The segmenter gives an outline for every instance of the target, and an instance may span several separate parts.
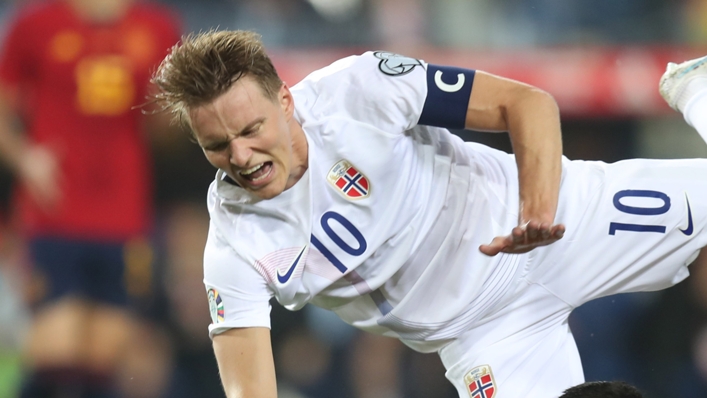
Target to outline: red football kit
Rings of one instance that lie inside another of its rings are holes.
[[[179,38],[179,23],[172,12],[160,6],[136,3],[124,17],[111,24],[92,24],[81,20],[66,1],[56,0],[26,8],[10,29],[0,61],[0,80],[19,93],[26,132],[32,142],[46,146],[56,154],[60,165],[60,186],[62,199],[57,209],[50,213],[41,210],[21,187],[16,195],[21,224],[31,236],[42,235],[97,239],[125,239],[145,232],[150,222],[152,196],[149,152],[142,127],[143,117],[140,111],[132,108],[145,102],[150,74]]]

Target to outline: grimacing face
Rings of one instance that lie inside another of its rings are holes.
[[[233,84],[229,90],[209,103],[190,110],[189,119],[197,141],[209,162],[214,166],[222,170],[243,188],[262,199],[271,199],[293,186],[301,177],[307,169],[307,146],[306,139],[299,123],[293,118],[294,108],[293,97],[287,86],[283,84],[274,101],[266,96],[256,80],[249,76],[244,76]]]

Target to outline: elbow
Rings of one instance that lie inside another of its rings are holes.
[[[536,107],[540,106],[547,107],[554,110],[559,111],[559,107],[554,97],[548,92],[537,87],[531,86],[527,90],[525,97],[526,101]]]
[[[514,96],[514,100],[510,102],[504,110],[504,117],[508,124],[513,124],[512,120],[518,118],[531,120],[539,116],[546,118],[559,119],[559,107],[554,97],[548,92],[533,86],[525,86]]]

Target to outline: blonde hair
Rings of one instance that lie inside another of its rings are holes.
[[[260,35],[249,31],[212,31],[187,35],[177,45],[173,46],[152,77],[151,82],[155,84],[159,90],[152,98],[151,102],[157,104],[159,110],[171,113],[176,121],[189,128],[189,110],[212,101],[230,89],[235,82],[246,75],[255,78],[266,97],[274,101],[283,83],[263,46]]]

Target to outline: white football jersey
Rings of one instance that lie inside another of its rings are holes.
[[[390,53],[372,52],[346,58],[315,72],[293,87],[297,120],[301,123],[308,142],[308,170],[298,183],[272,200],[260,200],[231,182],[220,170],[207,193],[211,223],[204,261],[204,279],[210,302],[213,323],[209,329],[212,336],[233,327],[269,327],[269,301],[273,296],[288,309],[297,310],[309,303],[334,311],[347,322],[366,331],[398,337],[417,351],[434,351],[492,311],[507,288],[516,269],[525,261],[526,255],[485,256],[477,248],[517,226],[518,208],[517,168],[512,156],[481,145],[466,143],[443,128],[430,126],[462,127],[475,72],[434,65]]]

